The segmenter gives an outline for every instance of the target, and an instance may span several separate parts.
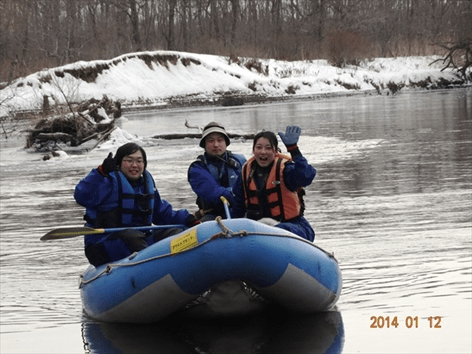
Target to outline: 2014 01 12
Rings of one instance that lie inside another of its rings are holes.
[[[401,325],[399,321],[397,316],[389,317],[391,316],[370,316],[371,323],[370,328],[397,328]],[[419,323],[420,321],[418,316],[407,316],[404,320],[404,324],[406,328],[419,328]],[[430,328],[441,328],[441,316],[428,316],[427,321]]]

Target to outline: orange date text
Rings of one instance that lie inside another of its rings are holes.
[[[417,316],[407,316],[404,318],[399,320],[398,316],[371,316],[370,319],[371,321],[370,328],[376,329],[387,328],[398,328],[399,326],[403,326],[407,328],[419,328],[421,322],[425,322],[425,325],[429,328],[441,328],[441,316],[431,316],[427,318],[426,322],[422,319]]]

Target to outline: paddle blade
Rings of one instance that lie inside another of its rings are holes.
[[[95,234],[104,233],[104,229],[96,229],[88,227],[70,227],[66,228],[61,228],[53,230],[49,232],[39,239],[42,241],[62,239],[72,238],[83,235],[88,234]]]

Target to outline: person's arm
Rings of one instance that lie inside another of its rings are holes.
[[[113,179],[108,177],[111,172],[119,170],[112,153],[109,154],[98,168],[94,169],[83,179],[75,186],[74,197],[77,203],[85,207],[95,207],[99,205],[110,196],[115,188]]]
[[[95,168],[83,179],[76,185],[74,193],[74,197],[77,203],[85,207],[95,207],[99,205],[108,198],[112,193],[115,187],[113,179],[105,176],[101,174],[97,168]]]
[[[230,203],[230,213],[233,218],[241,218],[245,216],[246,212],[245,200],[243,182],[242,175],[239,175],[233,187],[232,193],[233,195],[233,203]]]
[[[221,201],[220,197],[223,196],[231,203],[233,198],[230,187],[225,188],[219,185],[209,171],[198,163],[193,163],[190,167],[188,173],[188,180],[190,184],[193,191],[201,198],[213,205],[220,205]]]
[[[316,169],[308,163],[308,162],[298,149],[290,153],[294,162],[287,163],[284,172],[284,177],[286,185],[288,189],[294,191],[300,187],[305,187],[311,184],[314,179],[316,175]]]
[[[278,133],[287,150],[291,155],[293,162],[287,163],[284,172],[284,177],[287,188],[294,191],[299,187],[305,187],[311,184],[316,175],[316,169],[308,163],[305,157],[301,153],[298,144],[299,137],[301,134],[301,128],[294,126],[287,126],[285,133],[280,132]]]
[[[198,219],[186,209],[174,210],[171,204],[167,201],[161,198],[159,193],[156,188],[155,193],[154,203],[153,218],[153,224],[158,225],[167,225],[178,224],[185,225],[189,227],[193,226],[199,223]]]

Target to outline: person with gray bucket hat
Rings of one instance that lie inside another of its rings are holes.
[[[191,164],[188,170],[188,180],[193,190],[197,196],[196,202],[200,210],[195,214],[202,222],[212,220],[219,216],[226,218],[225,208],[221,199],[222,195],[231,205],[234,200],[234,196],[232,192],[232,188],[237,178],[241,173],[241,169],[247,159],[242,155],[233,153],[226,148],[230,145],[230,139],[224,127],[216,122],[210,122],[204,127],[199,145],[204,149],[204,153],[198,156],[196,160]]]

